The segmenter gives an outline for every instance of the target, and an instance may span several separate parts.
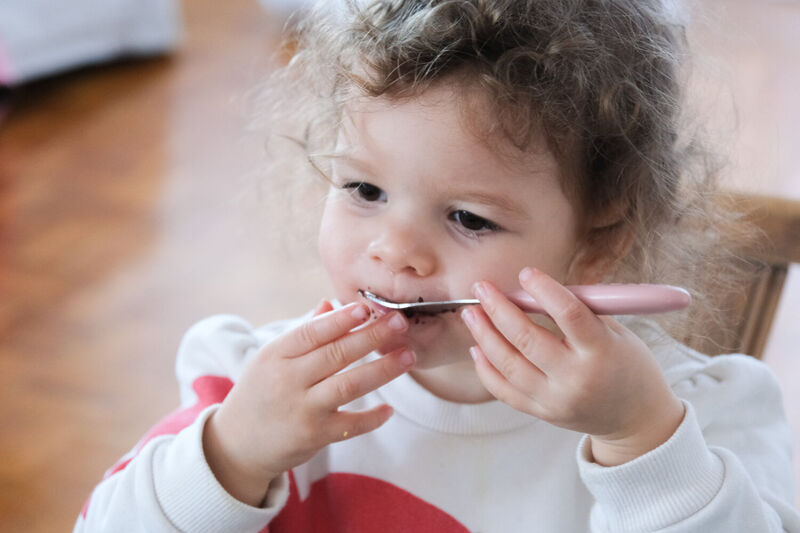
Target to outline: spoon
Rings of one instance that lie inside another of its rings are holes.
[[[668,285],[646,284],[604,284],[599,285],[575,285],[566,287],[597,315],[624,315],[649,314],[675,311],[686,308],[691,302],[691,295],[683,288]],[[440,301],[396,302],[388,300],[368,291],[358,290],[361,295],[384,308],[400,310],[408,317],[415,314],[432,315],[447,312],[454,312],[463,305],[473,305],[481,303],[476,299],[465,299]],[[506,294],[506,297],[526,313],[547,314],[530,294],[520,290]]]

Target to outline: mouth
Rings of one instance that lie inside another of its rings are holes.
[[[421,324],[421,318],[430,317],[436,317],[448,312],[455,310],[453,309],[444,309],[435,311],[431,311],[420,308],[411,307],[409,308],[399,309],[407,318],[412,319],[414,324]],[[358,295],[370,308],[373,317],[379,317],[393,310],[391,307],[384,306],[366,295],[364,289],[358,289]],[[387,297],[382,294],[374,292],[369,286],[368,291],[373,295],[380,299],[390,303],[421,303],[426,301],[424,297],[420,296],[414,298],[396,299]]]

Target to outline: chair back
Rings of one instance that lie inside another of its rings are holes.
[[[732,315],[727,318],[728,327],[712,327],[703,337],[686,335],[684,342],[701,352],[713,355],[721,353],[745,353],[760,359],[763,353],[775,315],[790,265],[794,263],[800,263],[800,201],[756,195],[736,194],[721,200],[726,207],[745,214],[744,221],[751,224],[756,230],[756,238],[737,252],[746,272],[745,281],[740,289],[723,298],[723,309]],[[707,274],[710,281],[714,274],[713,264],[709,266]]]

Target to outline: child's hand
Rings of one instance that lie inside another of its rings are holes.
[[[684,406],[670,389],[648,347],[634,334],[610,317],[598,317],[565,287],[541,272],[525,269],[520,274],[520,283],[547,311],[564,335],[563,340],[541,325],[536,324],[489,282],[476,283],[475,292],[482,305],[463,309],[462,315],[478,345],[471,350],[481,382],[495,397],[517,409],[558,426],[591,435],[592,452],[595,462],[608,466],[624,463],[653,449],[668,440],[683,418]]]
[[[338,408],[391,381],[411,368],[415,362],[413,353],[400,349],[379,359],[342,373],[338,372],[386,343],[408,327],[407,319],[400,313],[390,313],[355,331],[350,331],[368,320],[369,310],[363,303],[355,303],[317,317],[286,333],[262,348],[247,367],[220,407],[207,422],[203,435],[204,450],[208,463],[219,481],[231,495],[256,507],[262,502],[270,481],[286,471],[306,461],[328,444],[357,436],[378,428],[392,415],[392,409],[385,404],[363,412],[339,412]],[[324,303],[316,312],[328,311],[331,305]]]

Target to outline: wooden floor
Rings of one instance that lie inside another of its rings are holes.
[[[260,186],[247,172],[259,163],[259,140],[245,136],[248,91],[273,67],[269,59],[277,46],[278,25],[251,0],[187,0],[184,4],[187,31],[181,49],[171,58],[144,59],[76,72],[33,85],[13,94],[11,111],[0,126],[0,531],[40,532],[68,531],[96,481],[157,419],[176,406],[177,394],[173,376],[174,355],[182,333],[196,320],[214,313],[233,312],[257,323],[302,313],[329,292],[327,283],[314,264],[312,239],[292,248],[300,252],[287,260],[272,204],[260,201]],[[782,355],[800,342],[793,339],[799,291],[791,278],[772,350]],[[791,380],[800,366],[793,358],[778,358],[783,380]],[[799,397],[790,408],[794,426],[800,428]],[[794,141],[800,140],[800,131],[793,129]]]
[[[80,71],[28,87],[13,96],[13,108],[0,130],[0,426],[0,531],[49,532],[70,530],[88,494],[102,475],[155,421],[178,405],[173,360],[181,334],[196,320],[217,312],[239,313],[257,322],[303,312],[325,293],[318,276],[287,279],[281,247],[257,241],[272,238],[269,228],[251,227],[260,189],[246,174],[258,161],[260,145],[244,135],[248,92],[267,72],[280,28],[252,0],[193,0],[185,3],[186,40],[174,58],[141,60]]]

